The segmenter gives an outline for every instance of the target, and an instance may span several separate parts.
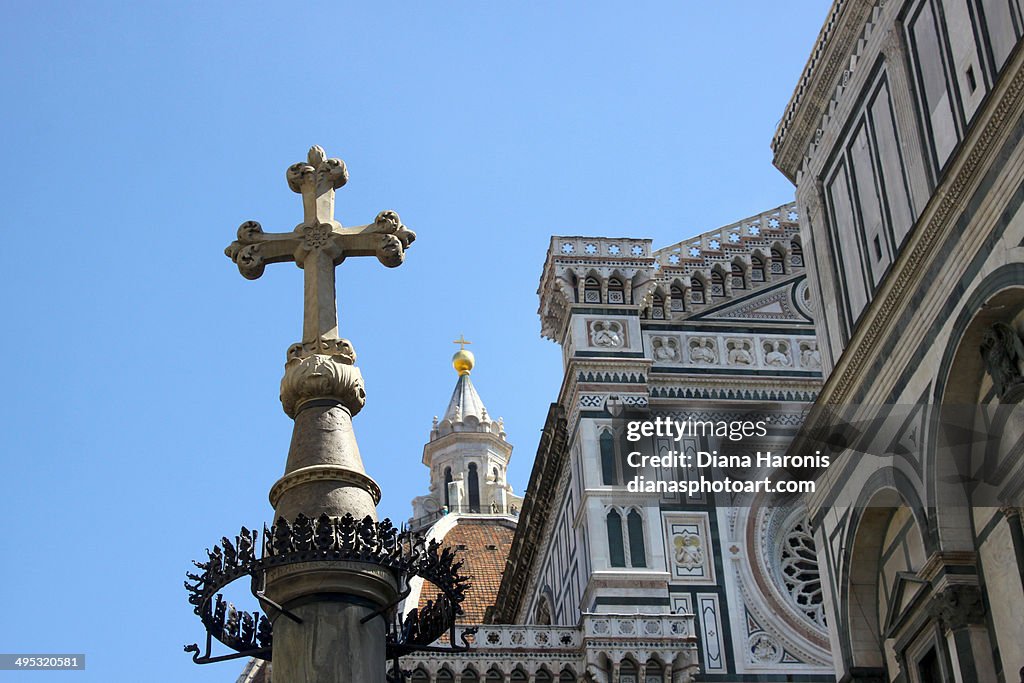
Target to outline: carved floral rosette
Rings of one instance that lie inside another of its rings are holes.
[[[306,356],[293,356],[285,363],[285,374],[281,381],[280,398],[285,414],[294,419],[304,404],[317,399],[337,400],[355,416],[365,404],[365,388],[360,370],[353,365],[345,364],[344,357],[320,354],[313,354]]]

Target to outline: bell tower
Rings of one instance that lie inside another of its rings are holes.
[[[440,419],[435,416],[428,441],[424,446],[422,462],[430,469],[430,492],[413,500],[413,527],[427,526],[445,514],[516,515],[521,506],[522,498],[514,495],[507,481],[507,469],[513,447],[506,439],[503,419],[491,417],[472,382],[471,373],[475,365],[475,356],[465,346],[472,343],[461,337],[454,342],[461,346],[451,359],[458,378],[447,408]]]

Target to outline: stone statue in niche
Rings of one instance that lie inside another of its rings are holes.
[[[753,357],[750,349],[751,345],[748,340],[730,340],[727,342],[728,354],[728,363],[734,365],[753,365]]]
[[[689,353],[691,362],[699,364],[715,364],[717,359],[713,340],[703,337],[690,339],[690,348]]]
[[[788,367],[792,364],[789,354],[789,346],[787,342],[778,340],[764,342],[765,358],[765,363],[770,366],[779,367]]]
[[[800,342],[800,348],[801,364],[804,368],[811,369],[821,369],[821,358],[820,353],[815,342]]]
[[[996,392],[1000,398],[1004,398],[1013,390],[1016,395],[1022,384],[1021,362],[1024,361],[1024,345],[1014,328],[1005,323],[996,322],[986,332],[981,343],[980,350],[987,372],[991,378]]]
[[[618,348],[624,346],[624,338],[622,325],[616,321],[599,320],[591,322],[590,327],[592,345],[608,348]]]
[[[652,341],[654,359],[658,361],[674,362],[679,360],[679,354],[678,341],[672,337],[655,337]]]

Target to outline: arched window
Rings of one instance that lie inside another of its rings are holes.
[[[513,683],[525,683],[529,680],[526,675],[522,670],[517,668],[512,673],[510,679]]]
[[[449,484],[451,484],[453,480],[452,472],[450,467],[446,467],[444,474],[444,504],[450,511],[450,501]]]
[[[454,683],[455,678],[451,671],[445,668],[444,668],[437,672],[436,681],[439,683]]]
[[[731,281],[733,289],[746,289],[746,280],[743,268],[737,263],[733,263],[731,267]]]
[[[478,674],[470,668],[466,668],[463,672],[460,679],[460,683],[479,683],[480,679]]]
[[[576,679],[575,675],[568,669],[564,669],[559,676],[559,683],[575,683]]]
[[[652,302],[651,317],[653,319],[664,319],[664,300],[662,296],[656,293],[653,296]]]
[[[620,681],[625,680],[629,680],[636,681],[637,669],[634,663],[628,659],[624,659],[620,665]],[[626,678],[631,677],[633,678]]]
[[[611,278],[608,283],[608,304],[621,304],[625,303],[624,294],[624,289],[622,281],[617,278]]]
[[[693,277],[691,281],[691,302],[698,304],[705,304],[705,291],[704,282],[698,277]]]
[[[601,299],[600,284],[596,278],[592,277],[587,277],[585,281],[584,290],[584,302],[589,303],[600,303]]]
[[[501,683],[504,681],[504,677],[502,673],[493,667],[487,672],[486,679],[487,683]]]
[[[711,295],[720,297],[725,295],[724,279],[720,271],[714,270],[711,274]]]
[[[627,528],[629,541],[630,555],[630,562],[632,567],[646,567],[646,558],[642,518],[635,508],[629,512],[627,516]]]
[[[784,257],[782,251],[773,247],[771,250],[771,274],[784,274],[785,270],[784,263]]]
[[[621,515],[614,509],[608,512],[606,520],[608,537],[610,566],[614,567],[626,567]]]
[[[682,312],[685,310],[683,289],[677,285],[672,285],[670,289],[671,301],[671,311],[676,312]]]
[[[614,437],[610,431],[605,430],[600,434],[599,442],[602,472],[602,482],[606,485],[618,485],[617,470],[615,460],[615,454]]]
[[[536,683],[553,683],[553,677],[547,670],[543,669],[539,669],[535,675],[535,679]]]
[[[467,484],[468,488],[469,507],[469,511],[475,513],[480,513],[480,499],[479,480],[476,463],[470,463],[468,467],[468,480]]]
[[[759,256],[751,256],[751,278],[752,282],[765,282],[765,269],[764,262]]]
[[[802,247],[798,241],[795,240],[791,242],[790,249],[790,261],[792,266],[799,267],[804,267],[804,261]]]
[[[421,668],[418,668],[412,673],[411,680],[414,683],[429,683],[429,675],[426,671]]]

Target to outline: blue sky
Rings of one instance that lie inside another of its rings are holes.
[[[151,681],[233,681],[241,663],[194,666],[181,647],[203,636],[181,584],[189,562],[221,536],[270,519],[267,491],[283,470],[291,426],[276,397],[286,349],[301,333],[301,271],[289,264],[272,265],[260,281],[245,281],[222,252],[243,220],[258,219],[268,231],[291,230],[301,219],[301,201],[285,185],[284,170],[316,143],[347,162],[352,178],[337,196],[337,218],[347,225],[367,223],[382,209],[395,209],[418,236],[403,267],[390,271],[371,259],[352,259],[338,270],[341,332],[356,345],[369,402],[354,422],[366,468],[385,490],[380,515],[405,520],[411,498],[427,491],[427,470],[419,462],[433,415],[443,412],[455,383],[452,340],[465,333],[478,360],[473,379],[492,415],[503,415],[514,452],[510,476],[516,491],[524,490],[548,404],[557,398],[561,377],[560,349],[539,337],[536,289],[551,234],[650,237],[660,247],[792,200],[792,187],[771,165],[770,140],[827,12],[827,3],[302,3],[11,3],[0,25],[2,288],[5,328],[0,347],[7,362],[0,427],[0,510],[6,531],[0,573],[0,652],[85,652],[89,661],[85,673],[0,673],[0,680]]]

